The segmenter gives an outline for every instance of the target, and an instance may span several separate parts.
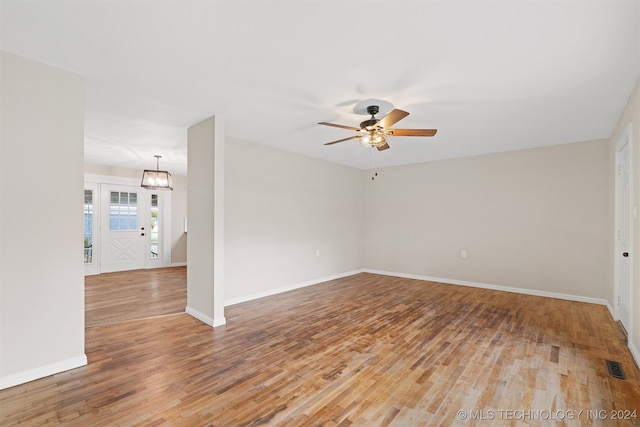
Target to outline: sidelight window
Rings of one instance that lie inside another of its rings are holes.
[[[93,221],[94,217],[93,212],[94,207],[93,200],[93,190],[84,190],[84,264],[93,264]]]
[[[153,259],[159,258],[159,221],[158,194],[151,194],[150,215],[150,258]]]

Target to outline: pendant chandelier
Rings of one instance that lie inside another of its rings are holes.
[[[163,171],[159,170],[159,159],[162,157],[159,155],[154,155],[157,161],[157,166],[156,170],[144,170],[142,178],[141,187],[154,190],[173,190],[172,185],[172,181],[171,174],[167,171]]]

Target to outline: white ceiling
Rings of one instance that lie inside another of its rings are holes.
[[[155,167],[154,153],[164,156],[159,165],[175,174],[186,174],[186,128],[212,115],[224,116],[227,135],[360,168],[379,167],[609,137],[640,75],[640,9],[638,0],[564,1],[252,1],[1,1],[1,49],[81,74],[86,80],[85,158],[87,162],[140,169]],[[353,135],[350,131],[317,125],[321,120],[353,126],[369,117],[354,113],[355,105],[371,98],[382,99],[412,114],[394,126],[400,128],[438,128],[436,137],[390,137],[391,150],[376,152],[359,147],[356,139],[327,147],[323,143]]]

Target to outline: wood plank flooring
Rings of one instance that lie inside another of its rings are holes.
[[[622,335],[604,306],[368,274],[353,276],[225,308],[228,325],[213,329],[183,313],[86,328],[88,366],[0,391],[1,425],[130,426],[245,426],[266,425],[289,426],[448,426],[452,425],[505,426],[640,426],[640,374],[625,346]],[[609,377],[605,359],[620,361],[628,380]],[[618,415],[629,419],[613,420]]]
[[[186,305],[186,267],[163,268],[109,273],[85,277],[85,323],[87,327],[168,314],[184,313]]]

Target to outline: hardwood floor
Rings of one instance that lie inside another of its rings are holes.
[[[604,306],[368,274],[353,276],[225,308],[228,325],[213,329],[183,313],[90,327],[86,331],[88,366],[0,391],[1,425],[139,426],[238,426],[261,425],[296,426],[417,426],[450,425],[621,426],[640,425],[640,375],[615,323]],[[611,378],[604,360],[620,361],[628,379]],[[613,420],[618,415],[629,419]]]
[[[186,305],[186,267],[165,268],[109,273],[85,277],[85,323],[87,327],[168,314],[184,313]]]

